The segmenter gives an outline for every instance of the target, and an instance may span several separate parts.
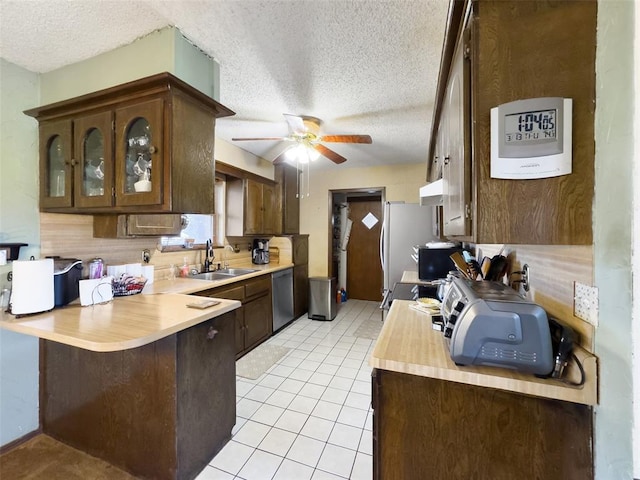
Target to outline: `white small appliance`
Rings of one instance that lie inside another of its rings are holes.
[[[46,259],[22,261],[17,260],[13,262],[12,269],[12,288],[9,308],[9,312],[17,316],[42,312],[50,310],[54,308],[55,299],[54,284],[54,259],[48,258]]]

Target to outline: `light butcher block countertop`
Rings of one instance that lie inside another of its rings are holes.
[[[428,285],[432,285],[433,283],[434,282],[428,281],[423,281],[419,279],[417,271],[404,271],[400,281],[403,283],[410,283]]]
[[[254,278],[263,275],[268,274],[289,268],[293,268],[293,263],[285,264],[273,264],[240,266],[236,268],[250,268],[258,271],[243,275],[229,278],[230,279],[212,281],[186,278],[177,278],[173,280],[160,280],[146,286],[141,294],[176,293],[191,294],[210,289]]]
[[[121,351],[145,345],[240,307],[241,302],[233,300],[219,299],[219,305],[201,310],[187,307],[187,303],[192,303],[202,300],[189,294],[249,279],[294,266],[291,264],[251,265],[256,272],[223,280],[210,281],[184,278],[158,281],[146,286],[142,294],[115,298],[109,303],[83,307],[76,301],[69,305],[46,312],[17,318],[13,315],[4,312],[0,313],[0,327],[15,332],[29,335],[97,352]]]
[[[105,352],[125,350],[145,345],[240,307],[241,302],[233,300],[220,300],[220,305],[200,310],[185,306],[201,299],[193,296],[178,294],[150,295],[138,295],[116,297],[111,302],[89,306],[71,305],[44,313],[17,318],[7,313],[2,313],[1,328],[97,352]]]
[[[433,329],[430,315],[410,308],[412,301],[395,300],[387,316],[370,359],[370,365],[374,368],[514,392],[529,395],[588,405],[597,405],[597,373],[596,357],[580,348],[575,349],[575,353],[582,363],[586,373],[586,383],[581,387],[572,387],[558,380],[537,378],[533,375],[520,373],[506,368],[477,366],[459,367],[451,360],[446,339],[441,332]],[[574,382],[578,380],[579,372],[573,361],[567,368],[569,377]]]

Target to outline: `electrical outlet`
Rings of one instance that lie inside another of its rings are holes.
[[[590,323],[595,326],[598,326],[598,291],[597,287],[589,286],[578,282],[574,282],[574,315]]]

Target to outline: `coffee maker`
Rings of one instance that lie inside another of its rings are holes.
[[[254,239],[252,249],[252,264],[268,264],[270,260],[269,257],[269,241],[266,239]]]

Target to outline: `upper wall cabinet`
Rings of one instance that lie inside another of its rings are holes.
[[[40,153],[40,207],[42,211],[68,213],[187,213],[214,214],[214,135],[216,118],[233,115],[232,111],[170,74],[163,73],[97,92],[26,111],[39,121]]]
[[[228,177],[226,188],[227,202],[226,215],[226,235],[231,236],[260,235],[274,235],[278,233],[278,223],[279,211],[277,207],[275,184],[269,180],[259,181],[249,178],[238,178]]]
[[[279,233],[284,234],[299,234],[300,201],[298,193],[300,172],[295,167],[285,164],[279,164],[274,167],[274,176],[279,188],[279,199],[281,215],[281,228]]]
[[[431,136],[427,180],[442,178],[444,183],[443,232],[447,237],[479,243],[545,244],[592,244],[592,206],[594,186],[594,166],[595,58],[597,2],[554,1],[544,2],[529,1],[507,2],[500,0],[451,0],[446,31]],[[538,97],[562,97],[573,99],[572,174],[557,177],[531,180],[510,180],[490,178],[491,142],[490,109],[511,101]]]

